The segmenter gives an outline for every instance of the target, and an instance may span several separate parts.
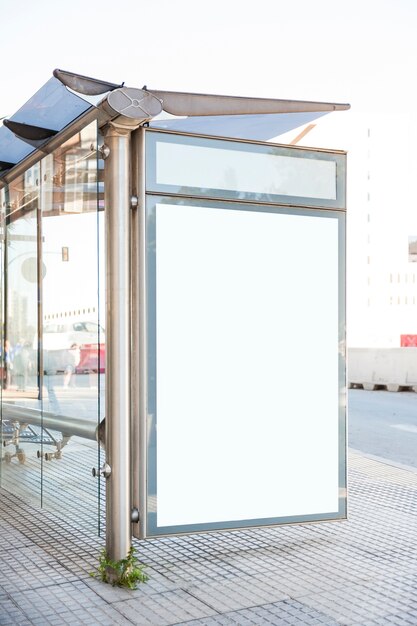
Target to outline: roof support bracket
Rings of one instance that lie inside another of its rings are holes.
[[[3,120],[3,124],[20,139],[36,147],[37,147],[58,133],[58,131],[56,130],[31,125],[8,119]]]

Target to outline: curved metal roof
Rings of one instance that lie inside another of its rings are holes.
[[[70,134],[97,117],[101,126],[112,118],[124,115],[137,120],[138,125],[150,120],[151,127],[244,139],[267,140],[307,123],[329,112],[351,108],[348,104],[324,103],[320,102],[225,96],[162,91],[144,88],[134,89],[61,70],[54,70],[53,75],[14,115],[4,120],[0,130],[0,185],[9,181],[24,168],[29,167],[65,140]],[[169,119],[154,119],[160,111],[167,111]]]
[[[91,104],[68,90],[57,78],[52,77],[11,117],[3,120],[3,125],[0,129],[0,177],[37,150],[42,151],[42,146],[61,131],[91,108]]]

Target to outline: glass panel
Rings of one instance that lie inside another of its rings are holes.
[[[34,148],[16,137],[11,131],[4,126],[0,126],[0,162],[15,164],[31,153],[34,149]],[[5,165],[4,169],[8,169]],[[0,165],[0,170],[3,169]]]
[[[150,127],[176,131],[186,133],[210,135],[220,137],[247,139],[258,141],[267,141],[284,134],[293,129],[298,128],[328,113],[326,112],[298,112],[292,113],[267,114],[200,116],[196,116],[177,119],[173,118],[162,120],[154,120],[150,122]]]
[[[4,221],[4,331],[2,342],[2,437],[7,445],[2,447],[2,486],[45,507],[59,509],[63,516],[68,508],[76,506],[80,519],[96,524],[99,501],[97,491],[100,483],[91,476],[91,468],[101,465],[100,451],[96,439],[96,431],[104,412],[104,384],[105,332],[102,326],[104,298],[103,281],[103,238],[104,220],[97,210],[103,207],[101,172],[97,156],[97,125],[92,123],[10,185],[2,194]]]
[[[5,240],[5,223],[6,199],[8,196],[8,187],[0,189],[0,274],[1,278],[0,283],[0,402],[0,449],[4,451],[6,432],[4,434],[2,430],[6,430],[6,423],[3,424],[3,413],[2,409],[3,403],[3,391],[7,384],[7,379],[10,374],[7,370],[9,355],[5,353],[4,320],[4,262]],[[0,456],[0,487],[3,483],[2,477],[3,455],[1,451]]]
[[[91,520],[96,512],[97,482],[91,477],[91,468],[97,466],[96,430],[104,410],[104,348],[105,334],[99,299],[99,257],[97,127],[94,122],[42,161],[42,252],[44,271],[42,287],[43,407],[44,425],[49,425],[43,447],[44,468],[43,475],[43,505],[49,508],[79,507],[80,516]]]
[[[183,136],[147,131],[147,191],[228,198],[288,203],[290,199],[299,204],[339,208],[344,208],[344,163],[345,155],[269,145]]]
[[[318,519],[345,517],[344,362],[338,348],[344,337],[344,213],[338,212],[253,207],[200,201],[163,199],[158,203],[148,198],[148,247],[149,401],[148,533],[153,534]]]
[[[52,77],[33,95],[10,119],[14,121],[50,129],[55,130],[60,130],[66,126],[90,108],[90,104],[78,96],[71,92],[56,78]]]
[[[3,346],[5,371],[2,398],[3,434],[4,441],[2,470],[2,486],[27,499],[34,499],[38,505],[41,501],[41,465],[36,453],[43,437],[39,422],[29,424],[26,420],[27,411],[31,411],[39,417],[38,332],[38,220],[40,196],[40,169],[38,164],[27,171],[10,185],[5,194],[4,296],[4,342]]]

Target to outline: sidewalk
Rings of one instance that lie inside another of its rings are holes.
[[[0,625],[38,626],[53,625],[158,625],[187,624],[191,626],[227,624],[321,625],[352,624],[364,626],[387,624],[396,626],[417,625],[417,473],[385,464],[350,451],[349,520],[345,521],[200,534],[135,542],[150,578],[149,582],[132,591],[113,588],[90,577],[88,573],[95,568],[103,540],[75,520],[40,511],[23,503],[17,496],[0,489]]]

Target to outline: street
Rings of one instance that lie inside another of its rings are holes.
[[[348,420],[349,428],[348,445],[352,448],[397,463],[417,468],[417,392],[408,392],[368,391],[360,389],[349,389],[348,394]]]

